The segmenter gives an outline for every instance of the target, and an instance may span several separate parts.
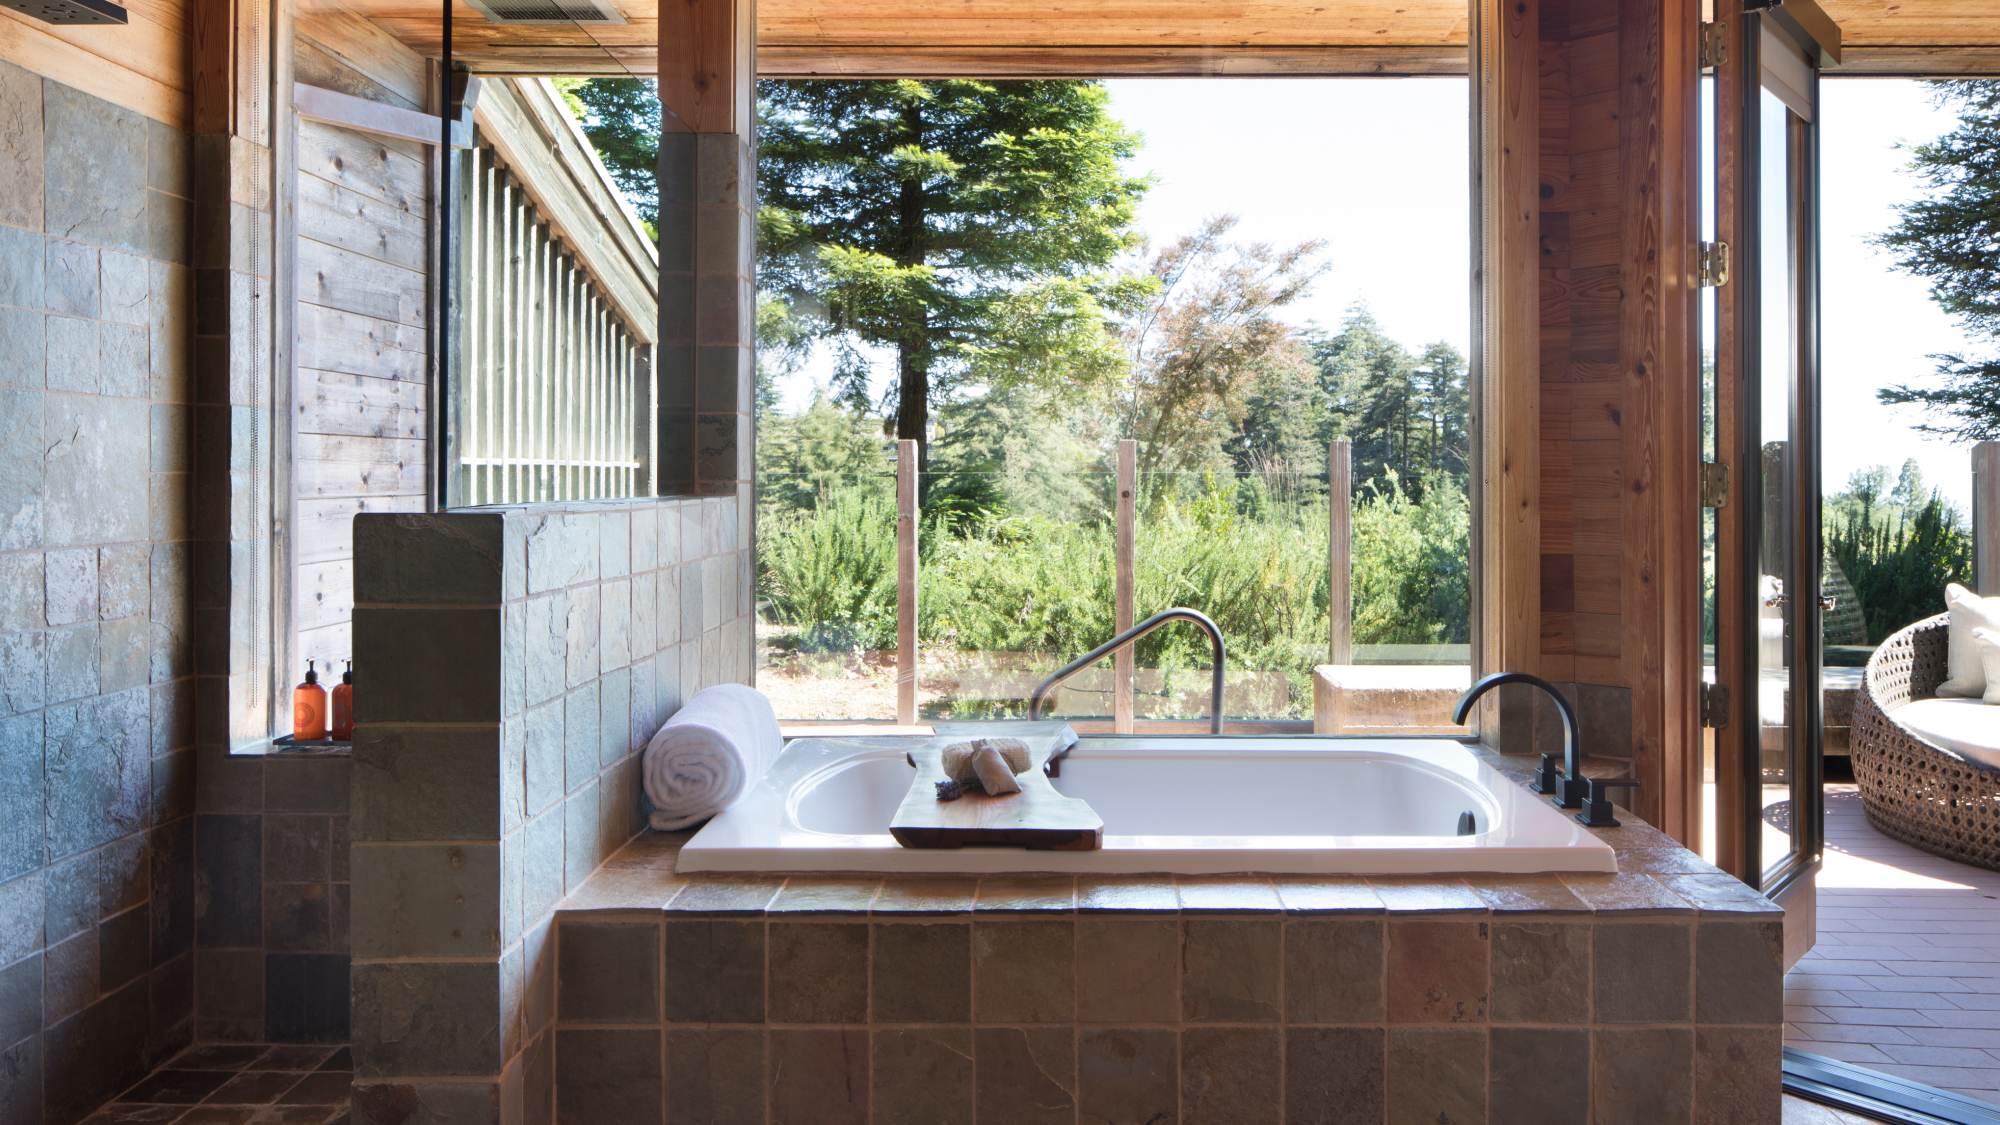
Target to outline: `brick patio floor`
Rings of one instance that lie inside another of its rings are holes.
[[[1888,838],[1868,825],[1854,784],[1828,783],[1825,788],[1827,853],[1818,882],[1818,941],[1787,978],[1785,1044],[2000,1104],[2000,873],[1940,858]]]

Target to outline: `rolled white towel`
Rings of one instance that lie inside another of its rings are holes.
[[[644,753],[642,769],[645,791],[653,806],[649,822],[655,830],[674,831],[711,817],[734,803],[762,777],[783,748],[783,740],[772,704],[761,692],[744,685],[726,684],[704,689],[687,702],[651,739]]]

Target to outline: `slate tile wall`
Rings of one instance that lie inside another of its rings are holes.
[[[363,514],[355,522],[356,667],[370,669],[370,691],[357,693],[352,815],[353,1029],[357,1123],[402,1122],[415,1105],[438,1114],[468,1098],[509,1120],[551,1121],[556,1066],[553,909],[644,826],[638,755],[657,727],[694,691],[751,676],[749,529],[733,496],[457,512],[435,516]],[[743,951],[719,932],[692,936],[730,981]],[[635,1101],[591,1102],[576,1120],[629,1120],[656,1092]],[[566,1048],[659,1068],[623,1041],[576,1042]]]
[[[0,1121],[70,1123],[194,1035],[195,805],[188,479],[191,457],[190,139],[173,128],[0,61]]]
[[[826,1122],[1179,1122],[1183,1125],[1436,1122],[1544,1125],[1723,1122],[1777,1125],[1782,1008],[1782,923],[1775,909],[1723,875],[1624,875],[1384,878],[1085,876],[1027,893],[1009,878],[794,877],[779,885],[734,877],[673,876],[644,854],[605,868],[633,879],[574,898],[557,919],[556,1121],[663,1119],[667,1125],[821,1125]]]

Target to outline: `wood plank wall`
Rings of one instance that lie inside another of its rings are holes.
[[[351,651],[353,517],[360,512],[425,510],[428,389],[426,284],[431,206],[427,147],[316,122],[301,122],[298,138],[297,247],[298,345],[293,395],[295,524],[294,587],[295,663],[316,659],[323,672],[336,672]],[[303,11],[294,55],[301,81],[408,108],[423,108],[425,63],[367,21],[334,13]]]
[[[1697,409],[1691,262],[1694,171],[1692,13],[1682,0],[1541,0],[1539,11],[1540,133],[1540,662],[1545,679],[1576,685],[1588,727],[1597,702],[1599,735],[1629,729],[1629,752],[1643,787],[1634,794],[1634,810],[1679,836],[1695,830],[1700,732],[1691,723],[1699,644],[1695,581],[1698,547],[1693,490]]]

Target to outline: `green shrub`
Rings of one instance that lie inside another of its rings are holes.
[[[1875,510],[1843,511],[1830,505],[1827,514],[1826,549],[1829,558],[1847,578],[1865,616],[1868,644],[1879,644],[1898,629],[1944,610],[1944,586],[1949,582],[1967,582],[1972,571],[1971,542],[1957,510],[1935,494],[1912,511],[1891,514]]]
[[[1328,628],[1327,513],[1324,499],[1269,507],[1254,519],[1228,502],[1237,491],[1212,482],[1198,491],[1153,506],[1158,514],[1140,526],[1135,553],[1135,604],[1140,616],[1179,604],[1207,612],[1225,632],[1235,668],[1305,672],[1324,659]],[[1072,656],[1105,641],[1113,633],[1114,533],[1109,523],[1064,523],[1038,516],[963,522],[962,512],[938,513],[926,520],[921,566],[919,634],[925,644],[971,651],[1036,652]],[[808,645],[887,647],[894,637],[894,514],[887,497],[858,485],[833,494],[818,511],[766,515],[760,529],[762,593],[772,601],[774,620],[801,625]],[[1462,489],[1432,485],[1415,501],[1393,486],[1359,497],[1354,508],[1354,639],[1357,644],[1465,643],[1469,632],[1469,511]],[[1175,627],[1151,634],[1137,648],[1142,667],[1191,668],[1207,664],[1207,641],[1194,630]]]
[[[832,493],[817,510],[766,515],[759,520],[760,593],[771,600],[773,620],[801,627],[800,647],[806,651],[827,652],[883,648],[894,644],[896,604],[895,512],[892,501],[872,489],[856,487]]]

